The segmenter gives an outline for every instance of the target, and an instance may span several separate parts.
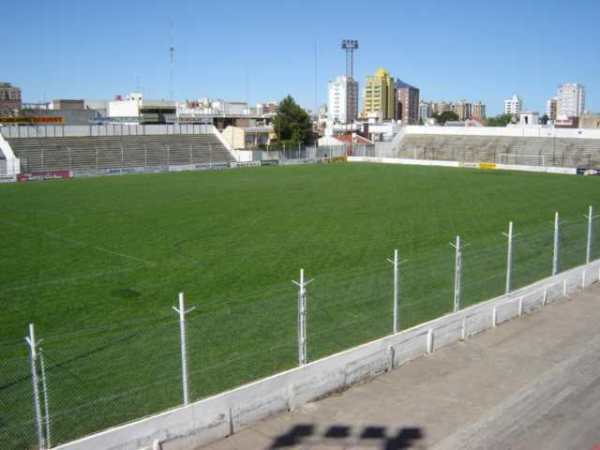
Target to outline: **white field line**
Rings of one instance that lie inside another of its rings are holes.
[[[34,287],[48,285],[61,284],[66,282],[70,282],[88,279],[93,279],[108,275],[114,275],[138,270],[140,266],[136,267],[118,270],[95,272],[77,276],[55,278],[51,280],[37,282],[33,282],[25,284],[3,288],[0,289],[0,293],[29,289]]]
[[[73,239],[67,238],[55,232],[41,230],[33,227],[9,220],[4,219],[0,219],[0,223],[2,223],[16,227],[20,229],[25,229],[31,232],[38,233],[54,239],[72,244],[81,247],[87,248],[128,259],[148,265],[152,266],[156,266],[156,262],[147,260],[130,255],[118,252],[102,247],[88,244],[84,242]]]

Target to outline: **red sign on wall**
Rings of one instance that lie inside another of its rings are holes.
[[[68,179],[73,177],[71,171],[65,170],[60,170],[58,171],[41,172],[27,173],[22,173],[17,176],[17,181],[21,182],[32,181],[37,181],[59,179]]]

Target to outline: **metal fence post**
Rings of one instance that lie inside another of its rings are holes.
[[[508,238],[507,257],[506,282],[505,294],[509,294],[511,291],[511,280],[512,270],[513,236],[513,223],[512,220],[509,224],[509,229],[508,234],[502,233]]]
[[[393,259],[387,259],[393,266],[393,332],[394,334],[398,333],[399,329],[398,319],[399,297],[399,262],[398,251],[397,248],[394,252]]]
[[[553,276],[557,274],[559,270],[559,214],[557,211],[555,214],[554,230],[553,253],[553,263],[552,274]]]
[[[186,332],[185,325],[185,315],[195,309],[195,306],[187,310],[186,311],[184,301],[184,293],[179,293],[179,308],[173,306],[172,309],[179,315],[180,335],[181,366],[182,374],[182,380],[183,402],[186,406],[189,402],[188,371],[187,366]]]
[[[33,392],[33,403],[35,418],[36,431],[38,439],[39,449],[45,449],[45,443],[43,433],[43,427],[41,410],[39,388],[39,384],[37,368],[37,345],[40,343],[35,340],[34,324],[29,324],[29,336],[25,338],[26,341],[29,346],[30,352],[31,371]]]
[[[48,393],[46,373],[45,366],[45,362],[42,349],[40,347],[40,353],[39,351],[41,368],[42,384],[43,395],[44,405],[44,415],[46,431],[46,435],[45,439],[47,448],[51,448],[51,434],[50,419],[49,406]]]
[[[298,350],[298,361],[300,366],[304,365],[308,362],[307,347],[307,328],[306,324],[307,314],[307,301],[306,286],[312,282],[312,280],[305,281],[304,274],[304,269],[300,269],[300,277],[299,281],[291,281],[299,287],[298,296],[298,309],[297,328]]]
[[[591,261],[592,241],[593,219],[593,207],[589,206],[588,214],[587,219],[588,217],[587,241],[586,250],[586,264],[589,264]]]
[[[124,148],[122,144],[122,143],[120,144],[121,150],[121,165],[120,172],[122,172],[124,167]]]
[[[455,244],[451,244],[455,249],[455,261],[454,284],[454,298],[453,311],[456,312],[460,310],[461,304],[461,295],[462,261],[462,254],[461,247],[460,236],[456,236],[456,240]]]

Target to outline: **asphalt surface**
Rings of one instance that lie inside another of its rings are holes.
[[[600,450],[600,286],[596,285],[566,301],[547,306],[543,310],[513,321],[409,363],[387,374],[342,393],[263,421],[230,437],[203,448],[212,450],[285,449],[506,449],[555,449]]]

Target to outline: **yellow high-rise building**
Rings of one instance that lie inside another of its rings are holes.
[[[385,69],[379,68],[373,76],[367,76],[364,91],[364,99],[363,116],[366,118],[376,118],[379,120],[391,120],[395,119],[396,105],[395,84],[394,80]]]

